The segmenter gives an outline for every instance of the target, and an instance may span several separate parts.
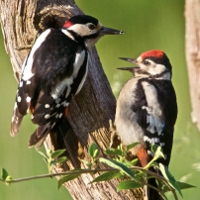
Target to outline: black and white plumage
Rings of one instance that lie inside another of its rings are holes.
[[[166,160],[162,159],[158,161],[166,166],[169,164],[173,139],[174,127],[177,115],[177,105],[175,92],[171,81],[172,71],[172,67],[168,58],[164,52],[159,50],[153,50],[142,53],[137,59],[125,58],[120,58],[122,59],[136,64],[136,67],[119,68],[119,69],[128,70],[134,74],[133,78],[127,81],[120,92],[117,102],[115,121],[117,132],[125,146],[135,142],[141,143],[131,150],[132,154],[138,157],[140,163],[143,167],[152,159],[151,144],[156,144],[162,147],[163,151],[166,156]],[[149,190],[149,200],[155,200],[159,199],[158,195],[155,191]],[[155,181],[151,184],[156,184]]]
[[[37,39],[23,65],[22,70],[22,74],[17,93],[15,106],[11,126],[11,135],[14,136],[18,133],[23,117],[30,111],[32,115],[32,122],[38,125],[37,130],[32,135],[29,141],[29,146],[35,145],[39,147],[43,142],[50,130],[54,128],[57,123],[64,117],[66,117],[66,111],[72,97],[78,93],[82,87],[86,78],[88,69],[87,65],[88,57],[88,50],[103,36],[107,34],[124,34],[120,31],[103,27],[97,19],[86,15],[77,15],[68,20],[61,29],[56,29],[50,28],[44,31]]]

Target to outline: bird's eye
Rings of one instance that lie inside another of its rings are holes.
[[[149,65],[151,64],[149,61],[145,60],[144,59],[143,64],[148,66]]]
[[[88,26],[90,30],[94,30],[96,28],[95,25],[91,24],[88,25]]]

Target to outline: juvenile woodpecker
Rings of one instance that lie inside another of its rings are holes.
[[[88,51],[102,36],[112,34],[122,34],[124,32],[104,27],[97,19],[90,16],[84,15],[77,15],[65,22],[63,28],[59,29],[50,28],[44,31],[36,40],[31,50],[22,67],[22,73],[17,92],[11,126],[11,135],[14,136],[18,133],[23,117],[30,111],[32,115],[32,122],[39,126],[31,136],[29,142],[29,146],[41,146],[47,135],[62,118],[66,117],[67,109],[71,99],[75,95],[79,92],[83,85],[87,75],[88,68],[87,64],[88,60]]]
[[[152,158],[153,154],[151,151],[151,145],[154,144],[161,146],[163,151],[166,156],[166,159],[161,159],[158,161],[166,166],[170,165],[169,164],[173,139],[174,126],[177,116],[177,105],[175,92],[171,81],[172,73],[172,67],[168,58],[164,52],[160,50],[153,50],[142,53],[137,59],[127,58],[120,58],[133,63],[137,66],[135,67],[118,68],[120,69],[127,70],[133,73],[134,77],[127,81],[120,92],[117,102],[116,114],[115,118],[116,130],[122,141],[123,145],[128,145],[132,143],[139,142],[137,146],[131,150],[132,155],[134,155],[138,157],[140,164],[143,168]],[[155,190],[150,189],[148,195],[150,200],[156,200],[160,198]],[[151,183],[156,186],[156,181],[150,179]]]

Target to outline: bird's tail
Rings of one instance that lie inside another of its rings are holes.
[[[80,164],[79,157],[80,159],[83,155],[83,150],[81,145],[76,135],[73,131],[69,122],[66,117],[61,119],[61,120],[57,122],[55,126],[54,126],[52,130],[51,127],[48,123],[38,127],[35,131],[31,136],[29,140],[29,145],[30,147],[34,146],[36,149],[40,148],[43,143],[45,140],[48,134],[50,134],[50,137],[55,149],[55,150],[60,149],[66,149],[66,155],[71,161],[72,165],[76,168],[80,168]]]
[[[147,196],[148,198],[146,199],[151,200],[163,200],[163,199],[158,192],[159,191],[157,191],[154,189],[150,187],[147,187]],[[158,188],[155,178],[152,178],[148,179],[148,184],[155,188]],[[160,173],[155,170],[156,169],[151,168],[150,170],[160,175]]]
[[[45,124],[41,126],[38,126],[38,127],[31,136],[29,140],[29,147],[35,146],[34,147],[37,149],[39,149],[45,140],[47,136],[51,129],[51,127],[49,123]]]
[[[20,113],[18,109],[19,108],[15,108],[14,111],[11,124],[10,135],[14,137],[18,132],[23,118],[25,116],[21,114]]]

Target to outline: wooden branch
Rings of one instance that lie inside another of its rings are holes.
[[[192,108],[192,120],[197,126],[200,131],[200,0],[187,0],[185,8],[186,8],[185,14],[186,24],[186,55],[188,72],[190,88],[190,93]]]
[[[95,47],[90,51],[89,70],[87,80],[81,91],[72,101],[69,108],[69,120],[71,127],[68,135],[73,136],[73,139],[64,138],[66,143],[76,143],[77,139],[77,153],[73,149],[75,157],[80,156],[86,160],[90,160],[87,152],[89,144],[96,142],[102,150],[106,149],[109,145],[110,141],[109,121],[114,119],[116,101],[112,92],[106,76],[103,71]],[[19,80],[21,73],[21,68],[23,61],[30,50],[30,48],[38,34],[47,27],[52,27],[59,28],[70,16],[82,13],[72,0],[39,0],[35,1],[29,0],[19,0],[15,1],[11,0],[3,0],[0,2],[1,18],[1,24],[4,37],[6,51],[10,57],[15,77]],[[91,184],[87,184],[97,175],[84,174],[79,178],[66,183],[65,186],[67,188],[74,199],[84,200],[97,199],[101,200],[110,199],[143,199],[143,191],[141,190],[121,192],[116,193],[116,187],[120,180],[114,180],[107,182]],[[54,135],[47,138],[47,140],[45,144],[46,148],[62,148],[54,141]],[[65,170],[74,168],[69,160],[65,166],[54,168],[55,172],[61,172]],[[86,167],[81,162],[81,169]],[[74,158],[74,162],[75,164],[78,158]],[[78,152],[79,148],[81,146],[82,150]],[[58,134],[56,137],[60,137]]]

